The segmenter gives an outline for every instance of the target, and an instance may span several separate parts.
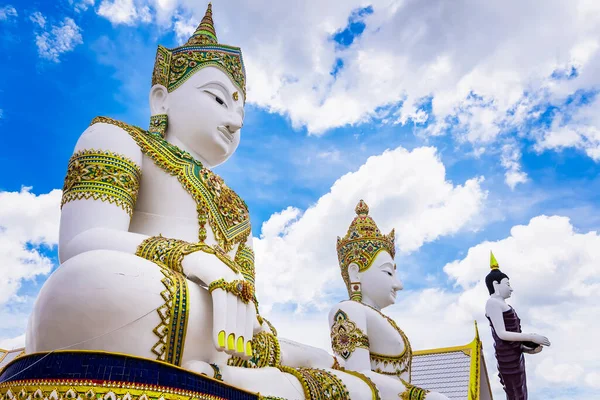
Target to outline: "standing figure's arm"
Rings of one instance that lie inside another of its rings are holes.
[[[489,299],[486,305],[486,314],[490,319],[497,335],[501,339],[507,341],[530,341],[542,345],[547,346],[551,345],[547,337],[533,333],[530,334],[526,333],[510,332],[506,330],[504,322],[503,312],[501,303],[493,299]]]

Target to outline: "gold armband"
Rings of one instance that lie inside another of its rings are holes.
[[[254,284],[255,280],[254,253],[251,247],[248,246],[244,243],[240,243],[236,252],[234,261],[240,267],[240,271],[246,280]]]
[[[197,251],[202,251],[206,253],[214,255],[234,272],[238,274],[239,270],[234,261],[229,258],[222,250],[214,248],[204,243],[190,243],[182,240],[166,238],[160,235],[147,238],[139,245],[135,254],[143,258],[165,267],[174,271],[182,273],[183,271],[182,263],[184,256]]]
[[[253,300],[254,294],[254,288],[252,284],[244,280],[235,280],[231,282],[227,282],[223,279],[219,279],[211,283],[210,282],[208,289],[210,294],[217,289],[221,289],[238,297],[246,304]]]
[[[185,255],[201,250],[201,246],[208,246],[203,244],[192,244],[182,240],[165,238],[160,236],[154,236],[144,240],[138,247],[135,254],[138,256],[165,267],[176,272],[183,273],[182,261]]]
[[[109,151],[85,150],[76,152],[70,159],[64,185],[61,206],[71,201],[85,199],[90,199],[105,201],[119,206],[131,216],[136,202],[141,176],[141,170],[132,160]]]
[[[362,348],[369,349],[369,341],[367,335],[363,333],[361,329],[352,321],[348,317],[342,310],[338,310],[334,317],[334,323],[331,329],[331,336],[332,348],[334,352],[346,360],[350,357],[353,352],[358,348]]]

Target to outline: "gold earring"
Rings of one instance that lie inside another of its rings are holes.
[[[150,123],[149,132],[154,134],[158,134],[164,138],[165,136],[168,124],[168,114],[158,114],[150,116]]]
[[[362,301],[362,297],[361,284],[360,282],[351,282],[350,285],[350,300],[352,300],[360,302]]]
[[[239,97],[239,95],[237,91],[233,93],[232,96],[232,97],[234,101],[238,101]]]

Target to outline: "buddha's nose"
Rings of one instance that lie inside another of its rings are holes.
[[[397,291],[402,290],[403,290],[403,285],[402,281],[398,278],[396,278],[394,282],[393,289]]]
[[[237,116],[239,117],[234,117],[229,120],[225,125],[229,132],[232,134],[238,131],[242,127],[243,123],[241,117]]]

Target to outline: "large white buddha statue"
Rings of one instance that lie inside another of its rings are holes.
[[[79,138],[69,163],[63,191],[59,244],[60,265],[42,287],[29,321],[26,338],[26,353],[82,350],[123,354],[169,363],[197,373],[203,373],[249,391],[287,399],[395,399],[399,393],[393,380],[375,382],[359,372],[343,372],[336,358],[322,350],[280,338],[271,324],[259,315],[254,286],[254,261],[250,220],[247,204],[211,169],[230,158],[239,145],[244,115],[246,78],[240,48],[218,44],[210,5],[197,30],[183,46],[172,49],[158,47],[149,98],[152,117],[149,131],[109,118],[97,117]]]
[[[352,222],[346,235],[342,238],[338,238],[337,249],[342,276],[347,287],[350,300],[341,302],[333,307],[329,314],[332,348],[336,356],[344,360],[345,369],[360,372],[372,379],[376,384],[383,386],[382,378],[395,381],[402,399],[448,399],[444,395],[419,388],[410,384],[411,374],[412,348],[410,342],[404,333],[391,318],[382,313],[382,309],[395,303],[397,292],[404,287],[398,278],[396,266],[394,262],[395,248],[395,237],[394,230],[387,235],[382,234],[373,219],[368,214],[370,210],[364,201],[360,200],[355,210],[357,215]],[[384,387],[392,386],[388,381]]]

